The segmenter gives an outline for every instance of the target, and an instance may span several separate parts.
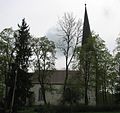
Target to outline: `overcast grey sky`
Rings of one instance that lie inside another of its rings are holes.
[[[87,7],[89,19],[91,30],[93,30],[98,34],[99,34],[102,39],[106,41],[106,44],[110,51],[112,51],[115,47],[115,41],[118,36],[120,32],[120,13],[119,15],[120,7],[120,0],[0,0],[0,31],[1,31],[5,28],[9,27],[13,27],[13,29],[17,29],[17,24],[20,23],[21,25],[21,21],[24,17],[25,18],[31,29],[30,30],[31,34],[38,37],[48,34],[50,34],[54,31],[53,28],[56,27],[57,22],[59,17],[64,16],[62,15],[66,12],[73,12],[73,14],[77,17],[82,19],[83,21],[84,13],[84,4],[87,3]],[[59,66],[59,61],[61,64],[61,60],[57,60],[57,67],[60,68],[64,67],[63,65]],[[62,57],[59,59],[63,59]]]

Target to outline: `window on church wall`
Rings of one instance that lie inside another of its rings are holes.
[[[43,96],[42,93],[41,88],[39,88],[38,95],[38,101],[42,101],[43,100]]]

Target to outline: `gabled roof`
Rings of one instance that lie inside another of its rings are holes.
[[[47,80],[45,84],[63,84],[64,83],[65,75],[66,71],[64,70],[54,70],[51,74],[50,76],[49,74]],[[34,73],[33,72],[32,79],[32,83],[35,84],[39,84],[38,78],[38,74]],[[79,75],[79,71],[77,71],[69,70],[68,74],[69,72],[69,76],[72,76]]]

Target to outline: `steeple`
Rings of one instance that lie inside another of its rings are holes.
[[[87,11],[86,4],[85,5],[85,12],[84,17],[83,30],[82,42],[82,46],[83,45],[86,43],[88,38],[91,37],[91,34],[89,22]]]

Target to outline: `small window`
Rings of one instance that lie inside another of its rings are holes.
[[[43,96],[42,93],[41,88],[39,88],[38,97],[38,101],[42,101],[43,100]]]

